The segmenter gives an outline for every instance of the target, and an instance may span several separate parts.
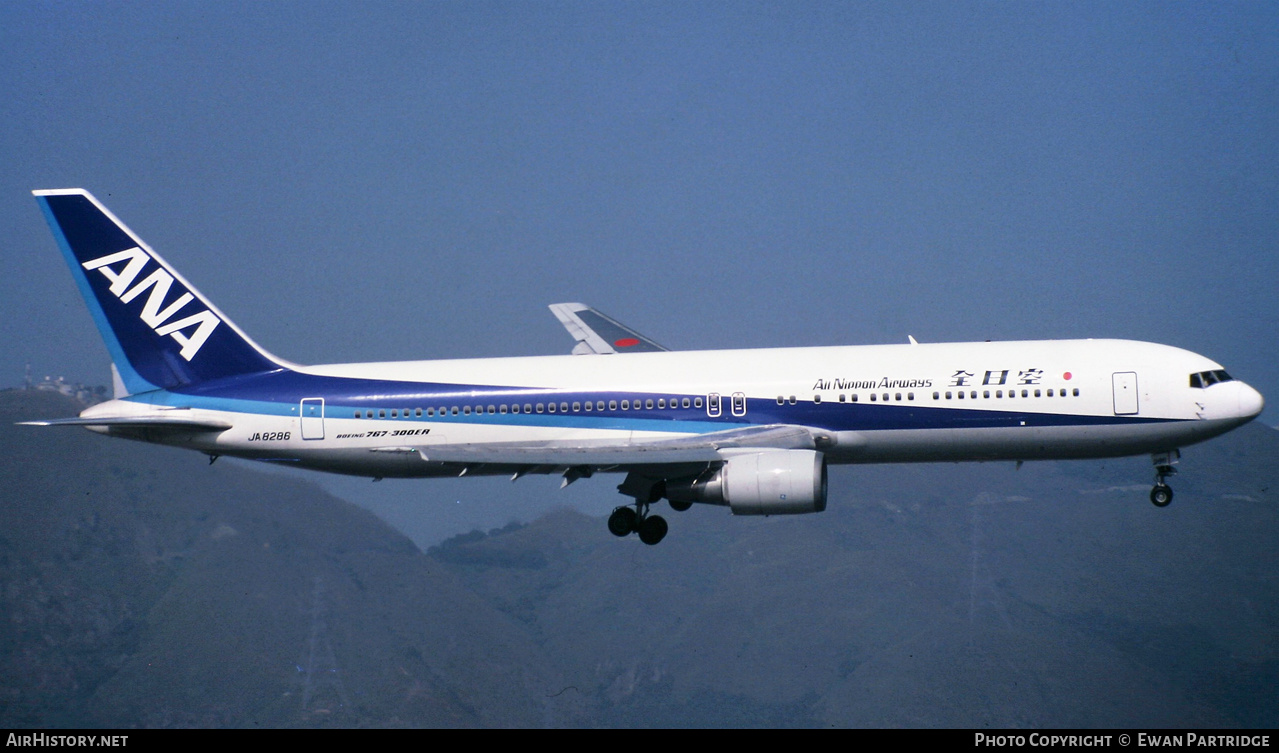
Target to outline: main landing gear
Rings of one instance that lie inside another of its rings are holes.
[[[1152,458],[1155,468],[1155,483],[1150,494],[1150,500],[1156,506],[1161,508],[1169,505],[1173,498],[1173,492],[1170,486],[1165,482],[1165,478],[1177,473],[1175,466],[1180,456],[1179,450],[1174,449],[1168,452],[1152,454]]]
[[[666,520],[660,516],[649,514],[650,506],[666,497],[666,489],[664,480],[650,478],[631,472],[618,488],[619,492],[635,500],[633,504],[616,507],[608,519],[608,527],[610,532],[619,537],[624,537],[636,532],[641,541],[648,545],[656,545],[667,535],[668,527]],[[677,511],[687,511],[693,503],[671,501],[671,508]]]
[[[633,506],[622,506],[615,509],[608,519],[608,529],[616,536],[623,537],[636,532],[641,541],[648,545],[655,545],[664,538],[668,530],[667,522],[661,516],[648,514],[648,504],[638,502]]]

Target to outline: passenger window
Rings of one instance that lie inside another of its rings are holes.
[[[946,399],[948,400],[952,399],[952,393],[948,391],[945,394]]]
[[[702,398],[697,396],[694,400],[693,407],[700,409],[702,406]],[[686,408],[687,406],[687,400],[685,400]]]
[[[934,391],[933,395],[933,399],[938,401],[940,397],[939,392]]]
[[[901,401],[902,397],[901,393],[895,393],[894,397],[896,402],[897,401]]]
[[[877,401],[877,397],[876,393],[871,393],[870,396],[870,400],[871,402],[875,402]]]
[[[995,394],[996,398],[1002,398],[1003,394],[1002,390],[997,390]]]
[[[983,392],[983,398],[989,399],[990,397],[990,393],[988,390],[984,391]]]
[[[813,400],[814,404],[820,404],[822,399],[820,394],[815,394]]]
[[[645,408],[651,410],[654,406],[654,401],[651,399],[645,399]]]
[[[533,412],[532,408],[532,404],[523,404],[523,413],[528,414]],[[537,412],[541,412],[540,410]]]
[[[551,413],[556,413],[556,404],[552,402],[548,404],[548,411]]]
[[[386,413],[385,409],[379,409],[379,418],[384,418],[386,417]]]
[[[957,398],[961,400],[965,398],[965,394],[962,390],[957,393]]]
[[[682,408],[687,409],[690,407],[690,402],[689,398],[685,397],[686,398],[682,398],[681,403]]]
[[[1073,391],[1073,396],[1079,396],[1079,390],[1078,388],[1074,388]]]
[[[852,402],[856,403],[857,401],[858,403],[858,395],[857,393],[853,393],[851,397]]]
[[[1037,397],[1041,397],[1039,388],[1034,391],[1034,396]]]
[[[496,412],[496,407],[491,404],[487,406],[487,413],[490,414],[495,414]]]
[[[602,401],[597,401],[596,404],[596,410],[601,411],[605,410],[605,403]]]
[[[1021,391],[1021,395],[1024,399],[1025,398],[1029,396],[1028,390],[1024,389]]]
[[[569,406],[567,402],[561,402],[560,405],[560,413],[567,413],[569,409]]]
[[[609,404],[609,410],[617,410],[617,401],[609,401],[608,406]]]
[[[499,407],[499,413],[502,414],[507,414],[508,410],[508,408],[507,404],[501,404]]]
[[[657,402],[657,407],[660,409],[664,409],[666,406],[666,402],[664,398],[659,398]]]

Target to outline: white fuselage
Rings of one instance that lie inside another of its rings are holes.
[[[494,473],[524,460],[501,455],[503,446],[543,445],[553,466],[555,447],[614,446],[721,431],[736,426],[787,424],[811,427],[831,463],[1103,457],[1165,451],[1213,437],[1253,418],[1261,409],[1261,395],[1235,379],[1195,389],[1190,375],[1221,370],[1211,359],[1170,346],[1119,340],[1072,340],[734,350],[375,363],[298,367],[278,386],[267,376],[257,384],[206,385],[196,394],[162,390],[97,406],[83,415],[147,414],[188,408],[192,415],[225,421],[233,427],[218,434],[194,433],[172,437],[169,442],[216,454],[292,461],[307,467],[370,475],[439,475],[455,471],[422,462],[435,449],[464,446],[492,451]]]

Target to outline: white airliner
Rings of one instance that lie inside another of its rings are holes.
[[[577,342],[574,355],[304,366],[284,361],[261,349],[86,190],[34,191],[113,358],[114,399],[88,408],[78,418],[31,422],[37,425],[79,425],[104,434],[198,450],[214,458],[225,455],[374,478],[560,474],[565,484],[606,471],[627,474],[617,489],[635,502],[617,508],[607,521],[610,532],[655,544],[667,533],[667,523],[649,508],[664,498],[678,511],[696,502],[728,506],[734,514],[787,514],[823,511],[827,496],[827,464],[1092,458],[1152,454],[1156,481],[1149,498],[1161,508],[1173,499],[1165,478],[1174,472],[1180,448],[1222,434],[1258,416],[1263,397],[1208,358],[1177,348],[1144,342],[1105,340],[950,343],[672,352],[587,306],[559,303],[550,307]]]

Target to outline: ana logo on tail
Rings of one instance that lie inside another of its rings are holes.
[[[160,266],[135,285],[134,281],[139,277],[151,259],[140,247],[134,247],[82,263],[86,270],[98,270],[110,283],[110,291],[123,303],[128,304],[151,288],[140,315],[141,320],[160,336],[171,336],[182,348],[179,355],[190,362],[221,322],[209,309],[172,322],[168,321],[195,298],[191,293],[183,291],[181,295],[166,307],[165,302],[174,281],[174,277]],[[111,267],[124,262],[123,268]],[[190,334],[186,332],[194,327],[195,331]]]

